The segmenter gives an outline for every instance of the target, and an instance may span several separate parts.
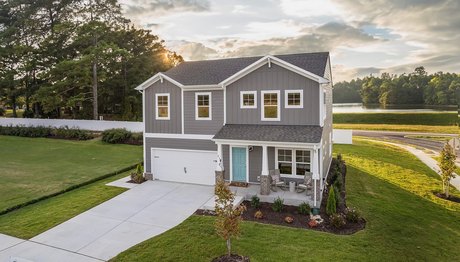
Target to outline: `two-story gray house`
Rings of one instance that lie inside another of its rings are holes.
[[[215,184],[215,171],[224,171],[225,180],[257,184],[267,177],[270,170],[279,169],[282,178],[302,180],[306,172],[311,173],[314,183],[315,207],[319,201],[332,158],[332,79],[329,53],[322,52],[258,57],[251,57],[185,62],[163,73],[158,73],[140,85],[136,89],[142,92],[144,109],[144,168],[147,177],[160,180],[211,185]]]

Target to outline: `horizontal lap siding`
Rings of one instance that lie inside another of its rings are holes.
[[[151,148],[162,148],[175,149],[194,150],[213,151],[217,151],[217,147],[213,141],[209,140],[187,139],[178,139],[156,138],[146,138],[146,143],[145,147],[146,153],[146,172],[151,172]]]
[[[231,84],[227,88],[226,101],[227,99],[227,124],[265,124],[288,125],[319,125],[319,84],[314,81],[277,65],[272,63],[271,67],[265,65]],[[260,93],[264,90],[280,90],[280,121],[261,121],[261,111],[263,98]],[[285,109],[285,90],[297,90],[302,88],[304,105],[303,109]],[[257,109],[240,109],[240,91],[257,91]]]
[[[184,134],[205,134],[214,135],[222,128],[224,120],[223,109],[223,91],[219,90],[215,91],[188,91],[184,92]],[[202,93],[200,92],[206,93],[207,92],[211,92],[211,103],[212,109],[211,114],[212,120],[195,120],[195,93]]]
[[[145,115],[146,133],[181,133],[182,129],[181,124],[182,124],[181,115],[181,89],[175,85],[165,80],[161,84],[161,81],[157,81],[145,90]],[[170,93],[170,120],[156,120],[156,107],[155,94],[159,93]]]

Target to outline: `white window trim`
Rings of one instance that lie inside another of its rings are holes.
[[[303,108],[303,90],[285,90],[285,108],[290,108],[288,109],[294,108],[292,109],[299,108]],[[300,93],[300,105],[289,105],[288,102],[288,94],[290,94],[291,93]]]
[[[280,113],[281,103],[280,90],[264,90],[262,91],[261,92],[261,121],[280,121]],[[277,95],[278,104],[277,107],[277,118],[265,118],[264,110],[265,112],[264,98],[264,94],[268,94],[266,93],[276,93]]]
[[[256,109],[257,107],[257,91],[240,91],[240,109]],[[254,105],[250,106],[246,105],[244,105],[243,96],[246,94],[253,94],[254,96]]]
[[[323,101],[322,107],[323,105],[323,122],[326,119],[327,115],[327,99],[326,101],[327,92],[324,88],[323,91],[323,99],[322,103]]]
[[[303,151],[309,151],[310,153],[310,163],[308,163],[310,166],[310,172],[312,172],[312,156],[313,154],[311,149],[303,148],[276,148],[275,153],[275,164],[276,164],[275,168],[278,168],[279,164],[278,155],[278,151],[281,150],[291,150],[291,154],[292,163],[291,161],[292,167],[292,174],[281,174],[280,173],[281,177],[294,178],[298,178],[302,179],[305,177],[302,175],[297,175],[296,172],[297,166],[296,168],[297,163],[296,158],[296,150]],[[302,163],[304,162],[299,162]]]
[[[155,98],[156,120],[170,120],[170,114],[171,116],[170,107],[170,102],[171,104],[170,97],[170,93],[156,93],[155,96]],[[166,117],[161,117],[160,118],[159,113],[158,106],[159,108],[158,101],[158,97],[160,96],[167,96],[168,104],[168,116]]]
[[[195,120],[212,120],[212,93],[210,92],[196,92],[195,95]],[[209,117],[205,118],[206,117],[198,117],[198,96],[200,95],[208,95],[209,97]]]

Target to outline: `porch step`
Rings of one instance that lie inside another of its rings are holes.
[[[201,207],[201,209],[210,211],[214,211],[215,207],[215,202],[216,196],[213,197]],[[242,196],[235,196],[234,203],[234,207],[236,207],[240,205],[244,200],[244,197]]]

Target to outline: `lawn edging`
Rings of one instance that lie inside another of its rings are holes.
[[[89,180],[78,184],[73,185],[57,192],[36,198],[25,202],[5,209],[0,211],[0,216],[19,209],[23,207],[28,206],[47,199],[63,194],[82,187],[93,183],[122,173],[126,172],[135,168],[139,164],[143,164],[143,162],[140,162],[129,166],[103,175]]]

